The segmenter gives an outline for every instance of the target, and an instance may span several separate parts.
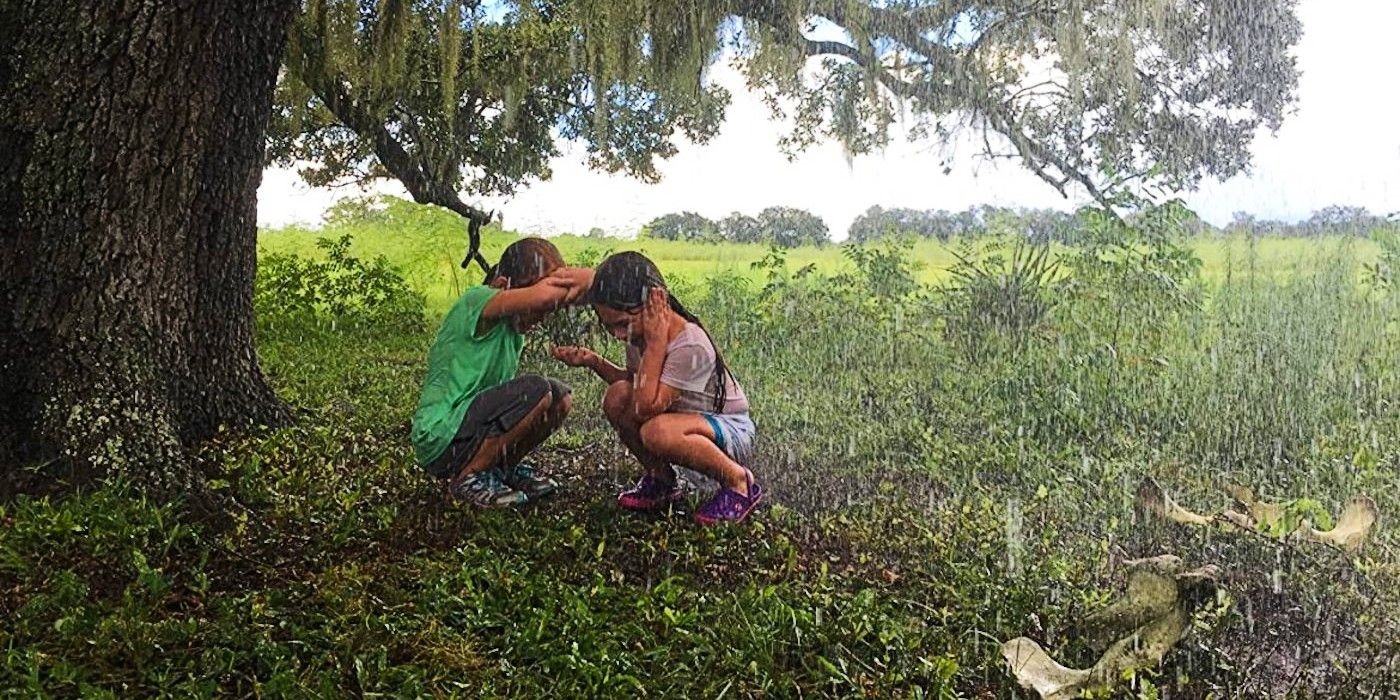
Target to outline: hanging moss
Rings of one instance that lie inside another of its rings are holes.
[[[408,0],[379,0],[376,23],[373,38],[371,79],[370,83],[373,107],[376,114],[384,114],[392,103],[392,97],[406,76],[406,62],[407,54],[405,42],[408,35],[409,15]]]
[[[455,118],[458,105],[457,79],[463,42],[461,0],[448,0],[440,22],[440,50],[441,74],[440,87],[443,113],[450,130]]]
[[[668,95],[698,97],[704,92],[701,77],[721,51],[723,22],[736,10],[732,1],[698,3],[673,0],[583,0],[576,4],[575,15],[578,22],[580,38],[578,45],[583,64],[587,67],[599,108],[593,110],[595,140],[607,141],[609,109],[602,108],[615,86],[639,84]]]
[[[347,86],[355,108],[385,122],[416,159],[423,154],[440,173],[461,162],[489,163],[486,189],[497,190],[523,176],[543,174],[556,128],[568,137],[586,139],[594,165],[654,177],[651,159],[671,153],[671,134],[677,126],[701,140],[715,130],[727,98],[704,78],[727,45],[737,50],[751,88],[761,91],[776,115],[791,120],[791,132],[779,144],[792,151],[826,140],[839,142],[854,155],[886,145],[895,119],[909,119],[908,133],[949,143],[955,131],[982,127],[1001,135],[983,141],[993,156],[1016,155],[1060,191],[1073,181],[1100,198],[1096,184],[1117,187],[1116,173],[1141,173],[1175,187],[1203,176],[1237,172],[1246,162],[1250,136],[1259,125],[1277,127],[1296,87],[1296,68],[1287,51],[1301,33],[1290,0],[1175,2],[1171,0],[1068,0],[1028,9],[984,2],[961,6],[845,0],[774,0],[758,3],[729,0],[580,0],[512,3],[467,11],[458,0],[305,0],[305,12],[290,51],[314,57],[321,85]],[[334,172],[356,174],[374,154],[371,144],[347,142],[330,129],[334,119],[315,119],[284,107],[280,122],[307,127],[284,140],[279,159],[329,161]],[[845,33],[814,47],[806,35],[816,17],[834,23]],[[294,54],[286,63],[293,80],[306,70]],[[820,76],[813,80],[813,48],[823,51]],[[1030,84],[1044,72],[1056,84],[1043,88]],[[1206,140],[1218,145],[1210,151],[1182,146]],[[279,104],[305,95],[279,90]]]

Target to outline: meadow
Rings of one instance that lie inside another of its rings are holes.
[[[16,696],[502,697],[1024,697],[999,656],[999,642],[1024,634],[1074,668],[1093,664],[1078,623],[1122,590],[1122,559],[1172,553],[1192,565],[1217,564],[1222,592],[1162,667],[1129,678],[1124,697],[1389,697],[1400,684],[1400,542],[1390,521],[1400,509],[1400,305],[1394,249],[1366,240],[1176,239],[1169,232],[1105,227],[1080,245],[1055,247],[1041,260],[1005,241],[797,249],[568,237],[555,239],[568,260],[593,263],[610,250],[644,249],[706,323],[751,397],[761,435],[756,470],[774,497],[745,525],[699,530],[685,516],[694,502],[653,518],[620,513],[612,498],[637,472],[599,416],[600,382],[546,360],[548,342],[583,342],[617,356],[584,312],[559,316],[526,346],[526,368],[564,378],[575,388],[576,413],[536,460],[565,483],[558,496],[516,511],[477,511],[453,505],[414,467],[406,433],[439,315],[479,272],[458,268],[466,238],[459,223],[435,211],[404,206],[392,214],[343,218],[321,230],[267,230],[260,235],[259,349],[265,371],[299,416],[295,427],[221,436],[198,453],[219,510],[148,501],[120,482],[71,494],[19,497],[0,506],[1,692]],[[1209,512],[1229,504],[1220,486],[1237,482],[1319,519],[1359,493],[1374,498],[1383,520],[1358,553],[1267,536],[1190,529],[1146,519],[1134,503],[1141,479],[1152,476],[1188,506]],[[488,229],[483,250],[492,260],[515,234]],[[317,246],[350,235],[343,248]]]
[[[362,258],[384,257],[390,265],[403,272],[413,286],[427,297],[429,313],[443,314],[464,287],[479,282],[479,269],[461,270],[460,263],[466,248],[466,233],[458,216],[435,208],[418,207],[399,200],[380,210],[355,212],[355,219],[336,223],[326,230],[297,226],[262,231],[258,249],[264,253],[315,255],[317,238],[351,235],[353,253]],[[568,261],[594,260],[611,251],[640,250],[656,261],[666,275],[697,282],[717,275],[734,276],[759,282],[764,274],[753,266],[767,256],[769,247],[757,244],[708,243],[613,237],[566,235],[550,236]],[[1379,250],[1373,241],[1338,237],[1319,239],[1232,236],[1194,238],[1188,244],[1202,262],[1201,277],[1214,283],[1234,269],[1270,276],[1290,275],[1312,267],[1319,252],[1325,254],[1343,246],[1353,249],[1358,260],[1375,258]],[[989,245],[985,240],[965,244],[924,239],[911,242],[910,257],[917,265],[913,275],[922,284],[935,285],[948,280],[948,269],[958,261],[954,252],[974,252]],[[837,243],[829,246],[797,248],[786,253],[786,262],[794,271],[809,265],[830,275],[852,267]],[[491,225],[484,229],[482,250],[488,260],[494,260],[505,246],[522,234]]]

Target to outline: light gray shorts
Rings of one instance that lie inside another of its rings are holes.
[[[710,425],[715,434],[715,444],[736,462],[747,467],[753,456],[754,439],[756,430],[755,425],[748,413],[730,414],[721,414],[703,413],[702,415]]]

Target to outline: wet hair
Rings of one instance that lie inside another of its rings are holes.
[[[496,277],[507,277],[513,287],[525,286],[541,279],[557,268],[565,266],[564,259],[554,244],[542,238],[523,238],[513,243],[505,249],[497,263],[487,269],[484,284],[490,284]]]
[[[596,267],[592,284],[585,299],[589,302],[626,312],[636,311],[644,306],[653,288],[666,289],[665,281],[656,265],[641,253],[626,251],[609,256]],[[697,317],[682,305],[678,299],[667,290],[668,307],[686,320],[699,326],[706,335],[715,351],[715,368],[712,380],[716,387],[714,411],[721,414],[727,401],[727,382],[732,375],[708,331]]]

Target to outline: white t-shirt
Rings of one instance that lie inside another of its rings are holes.
[[[660,381],[678,390],[679,396],[667,410],[675,412],[714,413],[717,384],[714,380],[716,351],[705,330],[696,324],[688,322],[682,331],[669,343]],[[726,399],[722,414],[736,414],[749,412],[749,404],[745,394],[730,371],[726,373]],[[626,353],[627,370],[634,373],[640,368],[641,350],[629,343]]]

